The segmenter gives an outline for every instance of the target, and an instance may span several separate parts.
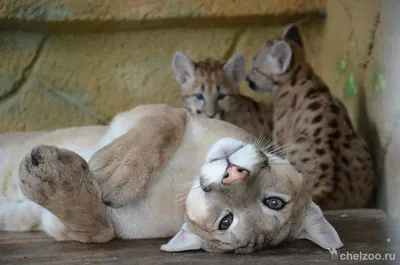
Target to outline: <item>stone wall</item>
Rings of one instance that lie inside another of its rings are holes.
[[[400,94],[400,79],[400,28],[398,27],[400,20],[396,18],[400,11],[400,2],[396,0],[381,1],[377,0],[346,0],[328,1],[326,6],[328,17],[324,29],[321,56],[320,61],[324,61],[321,76],[329,84],[333,91],[347,106],[359,130],[366,138],[371,148],[376,174],[376,206],[387,211],[390,217],[398,220],[400,216],[399,196],[400,190]]]
[[[377,23],[377,29],[373,37],[375,45],[371,49],[372,60],[366,69],[366,72],[363,84],[365,88],[365,107],[366,117],[363,123],[368,139],[372,146],[377,173],[379,177],[379,189],[378,198],[379,206],[385,208],[391,217],[400,221],[400,107],[400,27],[400,19],[398,15],[400,11],[400,2],[395,0],[389,0],[384,2],[380,15],[380,22]]]
[[[114,114],[139,104],[164,102],[180,107],[179,87],[172,75],[171,63],[173,52],[183,50],[196,60],[210,56],[219,59],[226,59],[236,52],[244,52],[250,64],[251,56],[264,41],[281,33],[284,25],[306,17],[312,19],[303,26],[309,57],[317,65],[320,50],[322,22],[312,23],[316,13],[322,10],[326,2],[317,0],[278,1],[274,0],[213,1],[201,0],[164,0],[146,1],[140,0],[86,1],[64,0],[51,1],[39,0],[20,0],[16,1],[0,1],[0,85],[0,133],[12,131],[31,131],[92,124],[106,124]],[[245,94],[256,97],[246,88],[244,82],[242,88]],[[257,96],[257,100],[269,100],[268,96]]]

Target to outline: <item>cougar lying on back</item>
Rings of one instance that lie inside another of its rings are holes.
[[[335,230],[325,219],[319,207],[311,201],[302,177],[289,163],[261,150],[248,133],[226,122],[205,118],[182,109],[161,105],[146,105],[117,115],[109,127],[86,127],[65,129],[47,133],[26,142],[24,146],[6,146],[1,161],[5,160],[1,169],[0,230],[16,231],[44,230],[57,240],[74,240],[82,242],[107,242],[117,237],[127,239],[170,237],[176,234],[169,242],[161,247],[163,251],[179,251],[201,249],[212,252],[233,252],[248,253],[287,240],[302,238],[311,240],[323,248],[339,248],[343,245]]]

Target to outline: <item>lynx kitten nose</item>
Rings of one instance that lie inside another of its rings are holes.
[[[246,170],[234,165],[230,165],[227,169],[224,176],[223,180],[223,184],[230,185],[228,184],[232,184],[237,181],[244,181],[249,174],[250,173]]]

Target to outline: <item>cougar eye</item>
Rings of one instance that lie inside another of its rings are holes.
[[[219,224],[218,229],[219,230],[227,230],[231,225],[233,221],[233,214],[231,213],[223,217]]]
[[[279,210],[283,209],[286,204],[286,202],[280,198],[278,197],[270,197],[265,199],[264,198],[263,203],[264,205],[273,210]]]
[[[196,99],[199,100],[203,100],[204,98],[202,93],[198,93],[196,94],[195,95]]]
[[[217,100],[221,100],[224,99],[226,95],[221,93],[217,95]]]

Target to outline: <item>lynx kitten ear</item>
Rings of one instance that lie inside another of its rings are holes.
[[[290,64],[292,57],[292,50],[289,44],[285,41],[277,41],[271,48],[267,56],[267,60],[266,62],[270,67],[273,74],[277,74],[278,75],[283,74],[289,70]]]
[[[172,64],[173,69],[175,78],[181,86],[187,82],[190,78],[194,77],[195,70],[195,66],[191,60],[185,53],[181,52],[176,52],[174,55],[173,59]]]
[[[299,46],[303,48],[303,43],[298,26],[294,24],[291,24],[284,30],[283,37],[287,38],[287,39],[292,41],[299,45]]]
[[[201,238],[189,230],[188,224],[184,223],[181,229],[168,243],[161,246],[161,250],[168,252],[178,252],[192,250],[196,250],[201,249],[202,245],[202,241]]]
[[[320,208],[313,202],[311,202],[307,211],[306,218],[303,225],[303,230],[298,238],[303,238],[312,241],[321,247],[329,250],[332,249],[338,249],[344,246],[340,239],[335,229],[328,222],[324,217],[322,212]]]
[[[226,75],[231,78],[235,85],[239,86],[240,82],[244,79],[245,75],[245,59],[243,55],[241,54],[235,54],[224,64],[223,69]]]

